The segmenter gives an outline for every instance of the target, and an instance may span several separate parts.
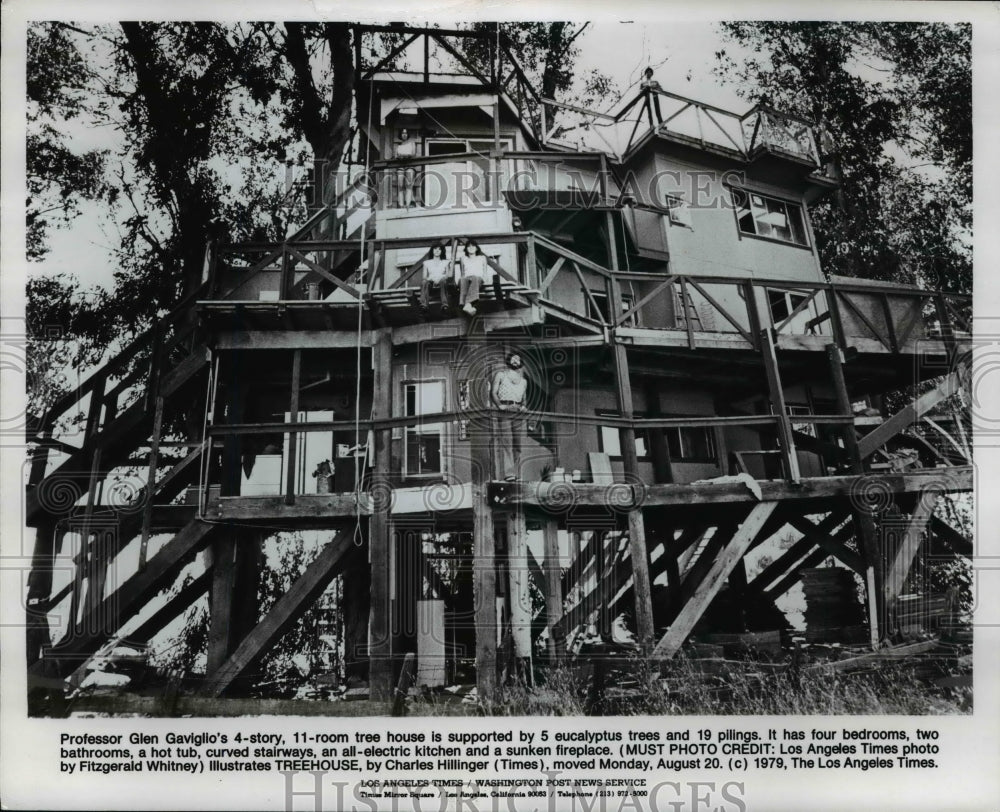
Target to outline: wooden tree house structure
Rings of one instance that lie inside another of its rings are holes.
[[[418,680],[435,685],[473,665],[481,699],[495,695],[499,663],[562,657],[567,635],[588,627],[609,638],[620,614],[649,658],[676,655],[724,588],[738,604],[772,601],[800,581],[801,572],[832,555],[865,583],[867,635],[875,647],[895,631],[897,604],[915,559],[932,553],[971,556],[971,542],[933,512],[941,494],[972,490],[971,459],[905,432],[962,388],[971,317],[970,297],[855,279],[828,279],[821,270],[805,204],[836,187],[811,126],[763,106],[739,115],[646,86],[615,115],[588,114],[593,125],[626,134],[621,150],[571,148],[546,133],[556,103],[539,98],[510,50],[494,46],[488,74],[470,64],[452,44],[458,32],[395,27],[407,47],[444,48],[466,67],[465,75],[391,71],[377,64],[357,82],[363,168],[295,234],[280,243],[211,244],[203,287],[51,409],[31,430],[32,459],[24,513],[37,538],[27,593],[29,675],[34,686],[61,686],[137,616],[127,639],[147,642],[208,592],[211,620],[204,694],[220,697],[236,689],[262,655],[341,573],[346,666],[367,679],[372,699],[388,701],[406,653],[417,653]],[[498,476],[490,428],[489,379],[511,349],[523,355],[529,382],[529,426],[516,483]],[[469,240],[481,247],[495,273],[474,317],[418,301],[421,265],[439,243],[453,258]],[[262,617],[256,602],[262,539],[277,528],[321,530],[330,538],[287,593]],[[201,415],[179,461],[164,465],[165,425],[196,403]],[[751,580],[744,557],[790,527],[801,538]],[[205,569],[152,613],[146,607],[199,552]],[[904,388],[920,393],[909,406],[890,415],[880,395]],[[87,416],[78,441],[55,436],[59,421],[74,412]],[[74,544],[70,583],[53,595],[53,571]],[[134,470],[139,455],[144,485],[123,496],[115,478]],[[416,155],[393,157],[402,128],[414,133]],[[398,208],[398,183],[413,183],[414,207]],[[891,452],[904,446],[917,452],[906,466]],[[328,461],[332,476],[309,477]]]

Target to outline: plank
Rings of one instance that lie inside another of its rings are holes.
[[[901,592],[913,562],[923,539],[923,534],[941,494],[933,490],[922,491],[910,517],[901,545],[885,578],[884,591],[886,604],[890,605]]]
[[[120,627],[123,621],[132,615],[161,589],[177,574],[189,557],[204,547],[216,525],[195,519],[170,540],[148,561],[145,569],[129,578],[102,602],[94,612],[86,614],[80,623],[69,629],[61,641],[51,652],[51,657],[58,662],[57,668],[64,674],[72,671],[80,656],[92,654]]]
[[[549,518],[543,522],[543,537],[544,563],[546,576],[545,607],[546,624],[548,628],[548,652],[550,665],[558,663],[565,654],[564,639],[565,630],[559,623],[563,613],[563,603],[558,536],[558,526],[555,519]]]
[[[777,505],[772,503],[760,503],[755,506],[721,554],[716,559],[695,595],[684,606],[678,616],[652,652],[652,657],[656,659],[668,659],[676,654],[723,584],[754,540]]]
[[[908,405],[892,416],[859,441],[859,450],[863,459],[868,457],[893,437],[907,428],[943,400],[959,391],[961,387],[961,375],[958,370],[949,374],[932,389],[921,395]]]
[[[208,568],[179,591],[135,630],[124,637],[124,641],[145,644],[179,615],[188,609],[208,588],[211,582],[212,569]]]
[[[759,501],[743,483],[707,483],[693,484],[652,484],[645,487],[644,508],[677,505],[710,505],[724,503],[750,503]],[[971,466],[957,466],[950,468],[930,469],[865,476],[887,492],[898,493],[918,492],[930,486],[942,492],[971,491],[973,486],[973,470]],[[811,500],[847,497],[857,493],[859,475],[802,478],[797,485],[785,482],[770,480],[758,482],[763,502]],[[525,482],[509,484],[499,498],[499,504],[508,505],[518,503],[545,508],[549,501],[550,482]],[[572,483],[574,504],[579,507],[606,507],[606,486],[590,483]]]
[[[248,671],[259,658],[301,615],[323,591],[338,572],[338,566],[353,545],[353,535],[345,529],[339,533],[323,549],[317,558],[307,567],[303,573],[279,599],[268,613],[246,637],[216,672],[207,678],[202,691],[207,696],[220,697],[233,682]]]
[[[790,517],[787,522],[820,547],[859,574],[865,575],[866,563],[862,557],[842,544],[838,539],[833,538],[804,516]]]

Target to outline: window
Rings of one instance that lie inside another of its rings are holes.
[[[734,209],[740,232],[744,234],[773,239],[800,245],[808,245],[802,210],[799,204],[784,201],[757,193],[734,188],[730,190]]]
[[[586,314],[588,318],[610,324],[609,313],[609,303],[608,296],[606,291],[589,290],[590,297],[585,290],[584,295],[586,299]],[[634,306],[634,296],[626,293],[621,293],[623,314]],[[634,313],[624,322],[624,326],[634,327],[638,325],[638,313]]]
[[[622,455],[621,431],[618,427],[600,426],[598,430],[598,449],[613,459],[621,459]],[[647,434],[645,430],[635,430],[635,441],[636,453],[639,460],[649,459],[649,445],[647,439]],[[597,410],[598,416],[606,416],[619,417],[618,411]],[[635,412],[634,416],[640,419],[646,415]]]
[[[820,300],[813,292],[767,288],[767,295],[773,326],[780,327],[801,306],[799,312],[782,328],[784,332],[794,334],[815,334],[823,332],[824,313],[828,317],[828,310],[820,311]]]
[[[472,158],[446,163],[428,164],[424,170],[424,205],[433,208],[441,206],[474,207],[498,203],[495,187],[495,163],[490,160],[490,153],[495,147],[494,140],[456,139],[428,139],[425,153],[430,157],[476,153]],[[508,151],[511,147],[510,139],[501,139],[500,148]]]
[[[442,472],[442,449],[443,423],[419,423],[406,426],[404,432],[404,469],[407,476],[416,476],[438,474]],[[444,411],[444,381],[439,381],[406,382],[403,387],[405,416],[410,417],[438,413]]]
[[[716,452],[713,432],[710,427],[677,427],[664,429],[671,461],[706,462],[716,462]]]
[[[684,198],[678,194],[666,194],[665,199],[666,207],[668,211],[668,218],[670,223],[685,226],[689,228],[693,228],[689,206]]]
[[[793,418],[797,415],[808,415],[812,414],[811,408],[805,404],[794,404],[786,403],[786,413]],[[816,437],[815,425],[811,423],[797,423],[792,420],[791,425],[793,430],[812,437]]]

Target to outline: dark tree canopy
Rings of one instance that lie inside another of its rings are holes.
[[[832,165],[841,183],[839,192],[813,206],[812,216],[824,268],[830,273],[925,284],[935,289],[971,291],[971,27],[965,24],[881,23],[742,22],[721,24],[723,35],[751,53],[751,58],[736,60],[724,50],[718,53],[721,77],[732,82],[749,102],[764,98],[775,107],[814,121],[826,133]]]

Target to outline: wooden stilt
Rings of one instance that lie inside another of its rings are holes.
[[[512,631],[514,655],[518,662],[518,667],[524,667],[526,676],[530,677],[532,671],[530,575],[528,562],[527,533],[523,510],[519,509],[508,516],[508,573]]]
[[[872,517],[855,508],[852,512],[861,558],[861,573],[866,585],[866,598],[865,603],[869,627],[869,638],[873,649],[879,648],[885,625],[885,611],[884,578],[881,552],[877,540],[875,526]],[[837,344],[829,344],[826,348],[831,377],[836,398],[838,414],[851,414],[851,402],[844,375],[842,354]],[[860,474],[864,472],[862,451],[853,424],[844,427],[843,436],[844,447],[852,473]]]
[[[550,666],[559,663],[565,652],[564,644],[565,630],[560,623],[563,612],[563,601],[560,559],[558,539],[558,526],[555,519],[549,518],[543,522],[544,563],[546,575],[546,614],[548,633],[548,650]]]
[[[372,492],[373,510],[369,525],[370,583],[371,587],[369,671],[370,693],[372,700],[385,702],[390,699],[393,686],[393,674],[390,617],[391,610],[390,577],[391,560],[390,551],[391,540],[389,484],[389,461],[391,430],[376,430],[374,434],[374,474]],[[387,331],[380,331],[373,347],[373,418],[390,417],[392,388],[391,373],[391,337]]]
[[[304,572],[279,599],[270,611],[244,639],[236,649],[216,671],[205,680],[204,693],[210,696],[219,696],[229,689],[234,682],[246,673],[266,650],[306,611],[329,584],[338,571],[338,565],[353,544],[350,531],[343,531],[324,547],[319,556],[308,566]]]
[[[28,576],[26,602],[26,648],[27,662],[29,666],[40,659],[43,652],[50,644],[47,604],[51,593],[53,577],[53,564],[55,552],[55,526],[51,523],[46,523],[36,528],[31,568]]]
[[[237,540],[234,531],[230,530],[216,539],[212,546],[212,581],[209,602],[209,626],[207,652],[206,672],[211,678],[226,660],[234,647],[232,630],[233,612],[233,599],[236,577],[236,548]]]
[[[720,589],[722,584],[750,546],[776,507],[776,503],[759,503],[753,508],[723,552],[715,561],[694,595],[685,605],[666,633],[654,649],[652,656],[657,659],[668,659],[678,652],[695,625]]]
[[[786,476],[793,482],[798,482],[801,478],[791,425],[787,412],[781,380],[776,356],[774,340],[771,330],[762,330],[760,334],[761,344],[761,352],[767,379],[772,410],[777,419],[779,438]]]

